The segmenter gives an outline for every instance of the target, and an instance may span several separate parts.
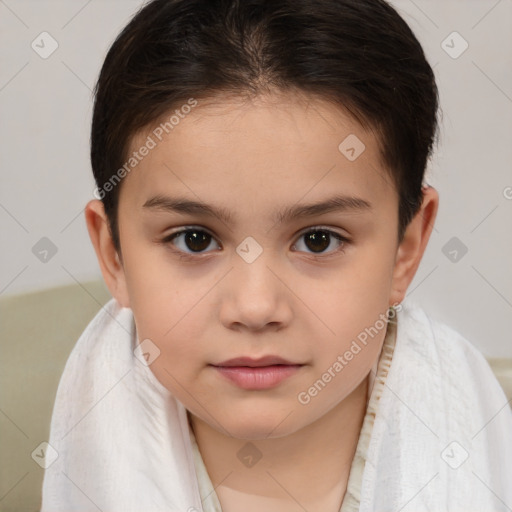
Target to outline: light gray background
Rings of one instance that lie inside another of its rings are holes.
[[[432,237],[421,265],[407,295],[422,305],[431,315],[458,330],[488,357],[512,357],[512,0],[462,0],[454,1],[398,0],[392,2],[413,29],[423,45],[437,76],[443,114],[440,142],[430,166],[427,181],[440,192],[440,208]],[[0,293],[4,296],[102,277],[86,228],[83,207],[93,197],[94,183],[89,161],[89,137],[92,102],[92,89],[108,47],[142,2],[129,0],[0,0],[0,83],[1,149],[0,228],[2,235]],[[30,45],[45,30],[59,43],[56,51],[46,59],[41,58]],[[48,237],[58,249],[55,255],[42,263],[31,250],[42,237]],[[455,236],[468,249],[463,258],[459,249],[456,257],[449,242]],[[463,54],[453,58],[463,47],[463,39],[449,35],[456,30],[469,46]]]

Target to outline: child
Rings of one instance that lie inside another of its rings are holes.
[[[434,75],[414,34],[395,10],[382,0],[153,0],[140,9],[108,51],[97,85],[91,135],[91,161],[97,188],[86,208],[87,227],[106,283],[113,297],[89,324],[70,355],[58,388],[49,444],[58,456],[45,472],[42,512],[264,511],[268,512],[315,511],[499,511],[512,510],[512,412],[484,357],[457,332],[429,317],[420,307],[404,297],[420,263],[437,214],[438,193],[424,182],[424,172],[436,137],[438,98]]]

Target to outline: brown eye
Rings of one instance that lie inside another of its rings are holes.
[[[190,231],[185,234],[184,239],[185,245],[193,251],[197,251],[199,252],[205,250],[209,246],[211,237],[210,235],[204,232],[198,231]]]
[[[304,246],[308,249],[304,252],[309,252],[315,254],[323,254],[331,245],[334,239],[335,243],[335,246],[333,250],[327,251],[327,254],[329,254],[342,250],[349,241],[348,239],[333,231],[325,229],[313,228],[301,235],[299,241],[304,240]],[[300,245],[298,242],[296,245]]]
[[[176,246],[180,245],[182,246],[177,248],[181,251],[189,254],[194,253],[200,253],[209,247],[213,238],[210,234],[205,231],[199,229],[189,228],[172,234],[164,239],[162,243],[167,243],[171,242]],[[181,244],[174,243],[175,240],[181,242]]]
[[[321,252],[325,250],[329,246],[330,242],[330,235],[323,231],[317,231],[313,232],[310,232],[305,235],[305,240],[306,246],[314,252]]]

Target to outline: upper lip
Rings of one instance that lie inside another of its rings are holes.
[[[286,360],[278,356],[272,355],[268,355],[263,357],[256,359],[249,357],[239,357],[230,359],[214,365],[215,366],[229,366],[233,367],[237,366],[260,367],[274,365],[296,365],[298,364]]]

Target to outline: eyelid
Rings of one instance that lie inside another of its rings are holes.
[[[329,258],[345,252],[346,246],[353,241],[346,235],[340,233],[333,228],[322,225],[314,225],[300,231],[296,237],[298,241],[294,243],[294,247],[301,237],[310,232],[322,231],[327,232],[339,242],[340,246],[336,249],[326,252],[316,253],[312,252],[307,254],[309,258],[320,260],[326,260]],[[300,253],[305,251],[296,251]]]
[[[165,245],[172,245],[171,250],[179,254],[182,258],[186,259],[202,257],[209,255],[212,251],[205,252],[199,253],[188,253],[174,247],[172,243],[174,239],[180,235],[189,231],[195,231],[193,230],[204,232],[211,236],[220,247],[221,245],[217,240],[216,236],[208,229],[202,226],[196,225],[187,225],[179,228],[163,237],[163,239],[159,242]]]
[[[193,225],[187,225],[181,226],[174,231],[170,233],[166,236],[170,236],[174,235],[191,230],[193,230],[202,231],[207,233],[213,237],[215,237],[212,232],[207,228],[203,226],[199,225],[195,225],[191,224]]]
[[[335,230],[340,228],[338,228],[330,227],[326,225],[313,225],[298,232],[297,236],[300,236],[311,231],[325,231],[336,234],[345,239],[348,240],[348,234],[346,235],[339,232]]]
[[[349,240],[349,235],[342,234],[335,231],[336,228],[330,227],[326,225],[314,225],[303,229],[298,232],[295,236],[300,236],[311,231],[326,231],[330,232],[335,233],[347,240]],[[186,231],[196,229],[199,231],[203,231],[207,233],[214,238],[217,238],[209,229],[199,225],[185,225],[170,233],[164,238],[168,238]]]

